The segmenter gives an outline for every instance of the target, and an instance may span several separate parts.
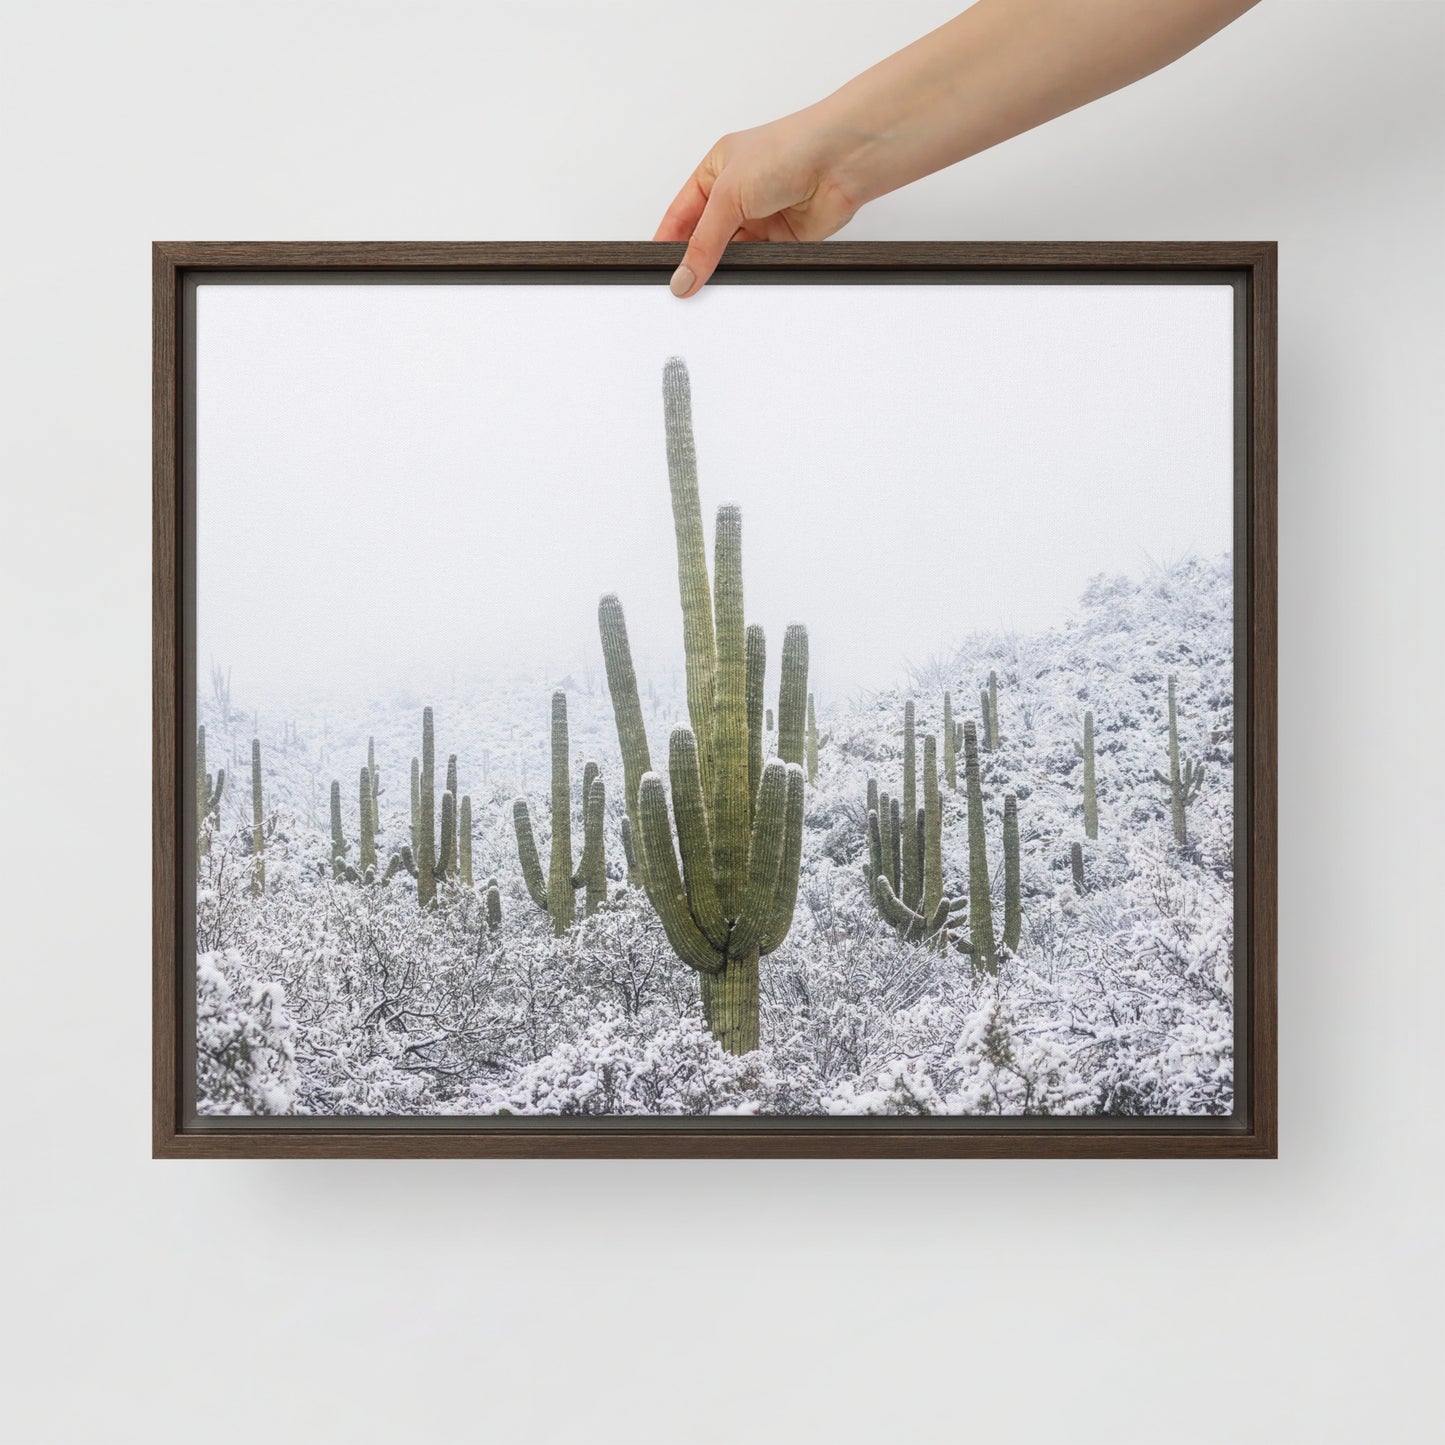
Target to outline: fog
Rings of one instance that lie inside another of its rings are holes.
[[[766,626],[773,664],[787,621],[807,621],[820,699],[883,683],[979,628],[1035,629],[1065,619],[1089,578],[1232,545],[1232,292],[1223,286],[719,285],[683,304],[658,285],[201,285],[197,298],[198,665],[229,665],[243,706],[308,694],[357,695],[523,668],[554,679],[600,663],[595,606],[603,591],[620,593],[638,657],[659,666],[680,656],[681,629],[662,425],[661,370],[667,355],[683,355],[690,369],[705,526],[723,500],[742,504],[747,617]]]

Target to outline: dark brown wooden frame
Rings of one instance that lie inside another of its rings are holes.
[[[1237,679],[1246,705],[1236,727],[1241,864],[1237,859],[1236,894],[1245,926],[1237,940],[1237,1113],[1229,1119],[1081,1120],[688,1119],[449,1121],[244,1121],[246,1128],[183,1117],[188,940],[194,921],[182,914],[183,818],[189,767],[181,644],[184,614],[185,379],[183,304],[187,279],[231,273],[309,273],[331,277],[403,272],[439,279],[463,272],[664,281],[682,255],[679,246],[644,243],[158,243],[154,246],[153,533],[153,1156],[159,1158],[250,1157],[1275,1157],[1277,1144],[1276,885],[1276,246],[1272,243],[850,243],[732,246],[718,275],[721,282],[865,279],[903,271],[918,280],[1088,279],[1103,282],[1154,279],[1225,279],[1242,289],[1238,350],[1241,483],[1236,504]]]

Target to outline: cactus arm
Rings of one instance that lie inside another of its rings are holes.
[[[679,357],[670,357],[664,365],[663,392],[666,452],[676,543],[679,586],[683,618],[687,702],[692,729],[699,742],[699,758],[705,796],[712,796],[714,720],[717,666],[712,597],[708,577],[691,410],[690,380],[685,362]]]
[[[747,886],[741,911],[726,949],[730,957],[743,958],[757,950],[772,918],[778,901],[779,874],[786,850],[787,837],[786,820],[788,783],[788,767],[777,760],[771,760],[766,766],[759,789],[756,814],[751,834]]]
[[[926,923],[922,915],[909,908],[897,895],[886,877],[881,875],[874,880],[873,895],[880,914],[886,922],[898,930],[905,940],[915,940],[924,937]]]
[[[868,841],[869,853],[867,878],[871,895],[875,881],[884,876],[882,835],[879,815],[876,808],[870,808],[868,815]]]
[[[909,699],[904,708],[902,815],[910,834],[903,847],[902,888],[902,900],[908,908],[916,912],[922,896],[922,880],[918,866],[918,855],[912,836],[917,809],[916,773],[916,718],[914,702]]]
[[[669,747],[669,769],[678,843],[682,859],[683,878],[690,911],[696,924],[712,946],[720,952],[726,951],[729,931],[714,874],[714,851],[710,839],[708,814],[703,799],[699,758],[696,740],[689,729],[680,726],[672,731]]]
[[[943,898],[941,835],[941,804],[937,760],[937,746],[935,737],[930,733],[924,739],[924,845],[922,911],[925,916],[931,916]]]
[[[415,851],[418,874],[418,898],[420,906],[427,907],[435,900],[437,871],[436,864],[434,714],[430,706],[423,709],[423,739],[419,781]]]
[[[517,839],[519,860],[528,894],[540,909],[548,911],[546,888],[527,803],[522,799],[517,799],[513,806],[514,827]]]
[[[635,883],[639,872],[632,827],[630,818],[624,813],[621,820],[620,829],[629,885]]]
[[[750,825],[764,766],[763,729],[764,695],[766,664],[766,641],[763,628],[755,623],[747,627],[745,644],[746,664],[746,699],[748,746],[748,804]]]
[[[1005,906],[1003,932],[1003,942],[1010,952],[1017,952],[1021,935],[1020,840],[1016,796],[1009,792],[1004,799],[1003,841],[1005,864]]]
[[[624,808],[630,820],[642,873],[646,873],[645,842],[640,826],[639,793],[641,778],[651,770],[649,749],[623,610],[615,593],[601,597],[599,605],[599,625],[607,679],[612,701],[624,771]]]
[[[748,879],[749,819],[745,636],[741,559],[741,516],[738,507],[724,505],[717,512],[714,580],[716,621],[716,691],[714,711],[713,773],[709,815],[717,889],[725,917],[734,921],[740,914]]]
[[[454,840],[456,836],[457,824],[455,795],[449,790],[443,793],[441,816],[441,843],[439,855],[436,862],[435,875],[436,879],[444,879],[452,870]]]
[[[893,883],[892,870],[893,846],[892,832],[893,826],[893,816],[892,799],[888,793],[880,790],[878,797],[878,806],[881,852],[881,876],[887,876]]]
[[[980,783],[977,735],[973,721],[965,722],[964,739],[968,821],[969,863],[969,911],[970,935],[976,957],[991,974],[997,972],[996,945],[993,930],[989,871],[986,853],[986,834]]]
[[[582,868],[585,890],[585,911],[588,916],[594,915],[606,901],[605,841],[603,832],[605,813],[605,785],[594,769],[591,784],[586,793],[584,808],[584,843]]]
[[[639,788],[639,807],[643,837],[643,852],[648,861],[649,895],[661,921],[670,944],[681,960],[700,973],[713,974],[722,972],[726,956],[711,945],[694,920],[689,909],[672,842],[664,785],[660,775],[650,772],[644,775]]]
[[[572,881],[570,750],[566,693],[560,690],[553,693],[551,716],[551,839],[550,865],[546,889],[553,932],[559,936],[575,922],[575,900]]]
[[[802,765],[804,761],[804,739],[809,658],[809,640],[806,626],[797,623],[789,625],[785,633],[781,659],[781,678],[778,705],[778,728],[777,757],[786,763]]]
[[[759,953],[765,955],[774,952],[785,940],[791,928],[797,900],[802,852],[805,804],[804,789],[804,773],[800,764],[788,764],[786,806],[784,822],[785,834],[784,850],[778,873],[771,916],[759,942]]]
[[[901,889],[902,853],[901,807],[898,798],[891,798],[889,802],[890,821],[888,833],[890,848],[890,853],[885,860],[891,885],[896,893]]]

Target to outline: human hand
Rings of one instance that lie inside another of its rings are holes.
[[[725,136],[713,146],[670,205],[654,237],[655,241],[688,243],[687,250],[669,285],[677,297],[694,295],[712,275],[730,241],[819,241],[842,229],[862,203],[846,194],[839,175],[847,139],[806,111],[768,124]]]

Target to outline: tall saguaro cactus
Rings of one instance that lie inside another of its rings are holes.
[[[523,879],[534,902],[549,915],[554,934],[561,936],[576,920],[575,889],[587,887],[587,913],[594,913],[606,895],[605,855],[602,830],[605,811],[605,794],[596,763],[588,762],[584,768],[583,791],[584,846],[580,865],[574,870],[572,863],[570,749],[566,693],[558,689],[553,693],[551,719],[551,845],[548,871],[544,879],[527,801],[519,798],[512,807]]]
[[[992,920],[992,905],[976,731],[972,719],[964,723],[965,775],[968,817],[969,863],[969,924],[976,965],[980,964],[991,973],[997,973],[997,949]]]
[[[998,708],[998,680],[996,670],[991,669],[989,673],[987,691],[987,709],[988,727],[987,750],[996,751],[1000,745],[1000,732]]]
[[[754,784],[754,764],[761,759],[763,638],[744,626],[740,511],[731,505],[719,508],[716,520],[714,574],[710,584],[703,548],[686,367],[674,357],[664,370],[664,408],[682,604],[690,727],[674,728],[669,742],[670,815],[664,778],[653,771],[624,614],[618,597],[608,593],[599,603],[599,627],[624,769],[624,800],[638,872],[675,953],[699,975],[704,1011],[713,1032],[727,1051],[740,1055],[757,1047],[759,1036],[759,960],[780,946],[792,926],[802,852],[808,639],[801,624],[788,627],[782,648],[777,758],[765,762]]]
[[[423,709],[423,729],[422,752],[418,765],[414,830],[414,855],[417,872],[418,902],[421,907],[430,907],[436,899],[437,885],[450,871],[456,828],[456,794],[449,789],[443,793],[439,843],[438,841],[435,796],[435,754],[433,709],[429,706]],[[454,758],[449,782],[455,785]]]
[[[1074,745],[1076,754],[1083,762],[1083,804],[1085,833],[1090,840],[1098,839],[1095,760],[1094,721],[1092,710],[1086,710],[1083,725],[1083,743]]]
[[[265,891],[264,839],[264,822],[260,739],[252,738],[252,811],[253,815],[252,838],[252,893],[259,898]]]
[[[1156,780],[1168,788],[1170,797],[1173,828],[1176,842],[1181,849],[1187,846],[1187,806],[1199,795],[1205,772],[1203,762],[1193,758],[1182,759],[1178,735],[1176,677],[1171,674],[1168,678],[1169,777],[1156,770],[1154,774]]]
[[[207,826],[208,819],[218,826],[220,804],[224,789],[225,769],[219,767],[214,777],[207,771],[206,744],[206,729],[202,724],[197,731],[195,800],[197,837],[197,862],[211,851],[210,831]]]
[[[1016,952],[1020,943],[1022,918],[1021,892],[1020,840],[1016,796],[1010,792],[1004,797],[1003,840],[1005,871],[1005,896],[1003,942],[1010,952]]]

